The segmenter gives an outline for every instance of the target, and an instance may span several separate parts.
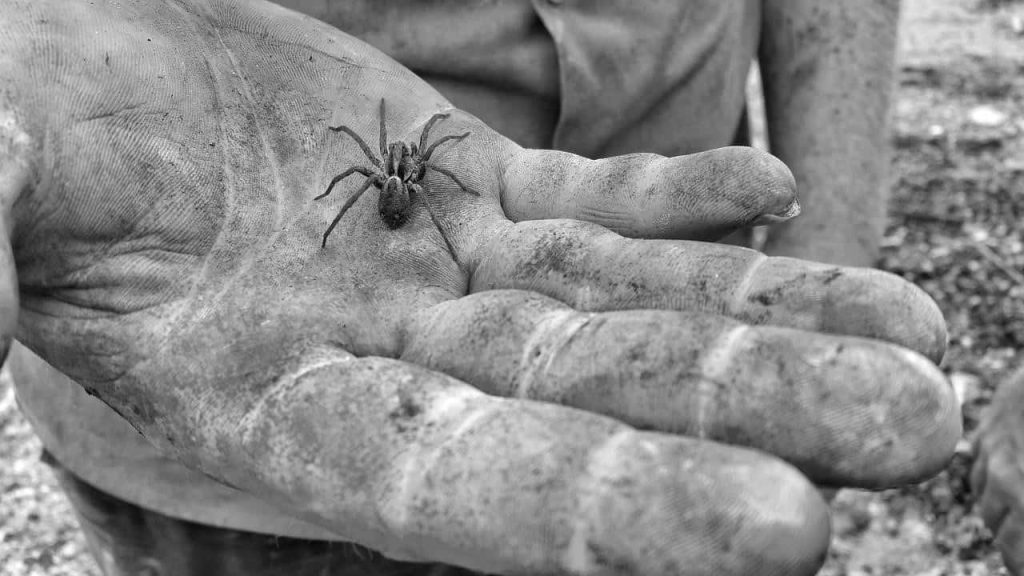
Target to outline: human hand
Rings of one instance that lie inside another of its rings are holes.
[[[942,316],[924,293],[890,274],[764,257],[753,251],[692,241],[793,214],[793,182],[781,164],[753,150],[732,148],[681,158],[635,155],[594,162],[565,153],[521,149],[459,110],[393,61],[334,29],[269,4],[225,2],[106,4],[7,1],[0,12],[0,190],[6,234],[1,335],[17,338],[111,405],[162,449],[226,482],[276,501],[344,536],[398,559],[445,562],[497,573],[798,574],[816,571],[828,542],[827,512],[812,483],[876,487],[917,480],[942,468],[960,433],[956,399],[934,364],[946,346]],[[425,200],[411,207],[409,221],[392,230],[378,216],[375,188],[353,205],[321,249],[324,233],[360,177],[316,202],[333,176],[370,161],[350,136],[327,129],[345,124],[375,148],[380,99],[385,98],[390,139],[415,141],[433,113],[451,113],[431,131],[431,140],[469,131],[467,139],[443,145],[432,160],[477,193],[466,193],[447,176],[427,170]]]
[[[1024,468],[1021,463],[1024,452],[1024,370],[1018,372],[999,387],[975,434],[974,457],[970,480],[972,490],[975,494],[980,515],[995,536],[995,541],[1011,574],[1017,575],[1024,574]]]

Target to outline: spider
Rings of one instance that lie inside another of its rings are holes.
[[[326,244],[329,236],[344,215],[370,186],[374,186],[379,190],[378,209],[381,219],[392,230],[399,228],[408,220],[414,202],[421,198],[433,222],[438,228],[453,256],[454,252],[429,203],[420,183],[428,168],[448,177],[464,191],[479,196],[479,194],[465,186],[452,172],[429,162],[432,155],[441,144],[452,141],[458,142],[472,133],[444,136],[427,146],[428,135],[435,123],[450,116],[446,113],[435,113],[427,122],[420,136],[419,143],[399,141],[388,143],[385,119],[385,101],[382,97],[380,104],[380,152],[384,162],[377,158],[363,139],[347,126],[328,127],[333,132],[343,132],[353,138],[376,169],[364,166],[351,167],[331,180],[325,192],[313,200],[319,200],[328,196],[338,182],[354,174],[361,174],[367,178],[362,185],[343,205],[323,236],[322,249]]]

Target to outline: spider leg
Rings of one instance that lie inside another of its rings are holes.
[[[451,135],[440,138],[428,147],[422,156],[422,162],[428,162],[432,154],[439,145],[452,140],[460,141],[470,135],[470,131],[459,135]]]
[[[410,187],[413,192],[420,198],[421,198],[432,221],[442,237],[453,259],[457,261],[456,253],[452,245],[448,239],[430,204],[422,187],[416,184],[412,184]]]
[[[429,119],[421,133],[419,145],[419,149],[422,150],[426,147],[429,133],[434,124],[438,121],[449,117],[450,113],[436,113]]]
[[[343,126],[329,127],[330,130],[336,132],[344,132],[353,138],[357,143],[365,154],[373,164],[373,165],[382,170],[383,170],[382,161],[375,157],[371,150],[364,140],[349,127],[342,125]]]
[[[380,124],[380,140],[379,138],[381,156],[386,159],[388,155],[387,146],[387,132],[385,119],[386,113],[385,102],[384,98],[381,98],[379,110]]]
[[[479,197],[480,193],[471,189],[464,184],[450,171],[432,164],[427,164],[426,167],[446,176],[454,182],[464,191]]]
[[[374,176],[374,174],[369,168],[356,166],[349,169],[332,179],[324,193],[314,198],[314,200],[318,200],[324,198],[329,195],[336,184],[345,178],[353,174],[358,173],[363,175],[369,178]]]
[[[338,213],[325,232],[323,236],[322,248],[326,247],[328,237],[344,215],[349,209],[371,185],[377,185],[379,182],[379,178],[375,176],[365,179],[363,184],[346,202],[341,208]]]

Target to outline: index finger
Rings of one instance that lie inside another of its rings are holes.
[[[570,218],[596,223],[628,237],[678,239],[715,240],[738,228],[785,221],[799,214],[795,182],[791,173],[781,161],[767,153],[749,147],[727,147],[684,156],[666,157],[655,154],[633,154],[593,160],[565,152],[542,150],[514,150],[502,175],[501,189],[502,205],[512,221]]]

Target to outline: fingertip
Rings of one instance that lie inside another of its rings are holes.
[[[605,491],[589,515],[591,572],[606,565],[634,574],[667,575],[691,572],[686,567],[700,566],[700,573],[721,575],[742,574],[785,575],[815,574],[824,561],[830,539],[830,524],[827,506],[815,486],[790,465],[761,452],[709,442],[654,433],[636,433],[630,442],[621,443],[616,460],[624,472],[609,473],[598,479]],[[637,511],[637,501],[645,504]]]
[[[864,434],[861,470],[875,474],[874,481],[864,477],[858,485],[869,488],[885,488],[924,481],[934,476],[947,467],[963,434],[962,418],[959,400],[952,386],[940,369],[922,355],[903,347],[889,347],[893,359],[889,362],[880,362],[877,353],[865,348],[858,363],[862,366],[873,366],[874,380],[886,383],[888,392],[883,392],[876,405],[881,415],[876,431],[866,430]]]
[[[644,238],[713,240],[739,228],[788,220],[800,212],[793,175],[780,160],[762,151],[744,147],[727,147],[679,157],[665,157],[654,154],[634,154],[591,160],[567,153],[547,150],[521,150],[511,156],[504,174],[501,201],[508,217],[514,221],[560,218],[579,219],[603,226],[627,237]]]
[[[767,529],[748,529],[746,544],[751,551],[761,551],[761,558],[751,562],[743,573],[782,574],[815,574],[825,561],[831,537],[831,524],[828,506],[822,493],[797,470],[778,460],[773,460],[759,467],[756,477],[749,477],[748,484],[739,496],[747,499],[751,508],[764,515]]]
[[[948,334],[945,319],[936,302],[921,288],[891,273],[865,268],[845,269],[833,284],[830,310],[825,312],[825,321],[842,324],[824,327],[829,332],[833,328],[840,332],[886,340],[916,351],[935,363],[941,362],[947,348]],[[879,295],[884,295],[885,300],[879,300]]]
[[[749,226],[775,224],[796,217],[800,212],[795,179],[788,167],[779,159],[766,152],[751,147],[731,146],[673,158],[667,158],[653,162],[648,171],[660,176],[662,183],[653,189],[660,192],[654,196],[678,202],[678,198],[686,198],[695,221],[685,223],[692,239],[713,239],[723,232]]]
[[[921,288],[894,274],[876,269],[834,266],[786,257],[769,257],[758,262],[756,271],[738,292],[735,316],[755,324],[768,323],[776,319],[789,326],[831,334],[864,337],[893,343],[915,351],[937,364],[942,360],[947,346],[948,334],[944,317],[936,302]]]
[[[828,506],[820,490],[794,467],[785,462],[762,453],[729,447],[740,460],[722,459],[722,465],[717,468],[710,466],[713,482],[726,488],[720,499],[726,505],[734,509],[745,518],[733,536],[736,567],[729,573],[787,575],[816,574],[825,561],[831,538],[831,524]]]
[[[794,175],[788,166],[779,158],[767,152],[754,148],[746,148],[751,151],[762,165],[760,171],[772,175],[775,185],[787,193],[786,195],[791,198],[795,198],[798,192],[796,180]]]
[[[867,338],[828,335],[789,328],[765,326],[745,330],[742,337],[729,340],[731,352],[723,356],[728,366],[722,371],[707,365],[718,380],[736,383],[732,392],[702,416],[702,432],[715,440],[757,448],[788,461],[816,482],[832,487],[883,488],[924,480],[946,467],[963,432],[957,395],[943,373],[923,356],[906,348]],[[779,421],[777,414],[788,415]]]
[[[737,183],[720,182],[717,187],[742,197],[749,196],[748,202],[755,202],[757,217],[750,225],[762,225],[783,222],[799,215],[801,211],[795,177],[787,165],[779,158],[767,152],[752,147],[733,146],[705,152],[710,162],[716,165],[715,172],[726,172],[731,169],[735,171]]]

